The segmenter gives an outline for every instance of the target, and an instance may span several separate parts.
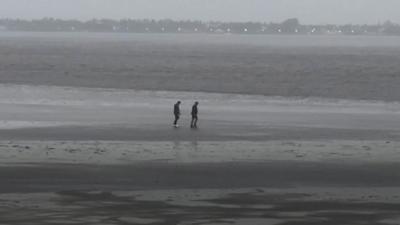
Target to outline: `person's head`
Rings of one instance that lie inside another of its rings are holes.
[[[196,101],[195,104],[196,105],[198,105],[200,103]]]
[[[180,105],[181,103],[181,101],[178,101],[177,104]]]

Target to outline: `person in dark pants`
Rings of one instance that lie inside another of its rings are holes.
[[[178,127],[178,125],[177,124],[180,117],[180,106],[181,102],[179,101],[175,104],[174,105],[174,114],[175,118],[174,123],[173,122],[174,127]]]
[[[192,114],[191,128],[197,128],[198,114],[198,107],[199,103],[196,101],[192,107],[191,116]]]

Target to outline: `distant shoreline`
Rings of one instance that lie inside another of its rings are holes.
[[[400,36],[400,35],[394,35],[379,33],[353,34],[355,35],[348,34],[334,33],[325,33],[327,34],[321,33],[243,33],[235,32],[237,33],[229,32],[193,32],[189,31],[183,32],[156,32],[158,31],[150,32],[127,32],[119,31],[121,32],[115,31],[102,31],[80,30],[76,31],[66,30],[22,30],[0,29],[0,33],[24,32],[28,33],[32,32],[33,33],[87,33],[99,33],[122,34],[183,34],[181,35],[188,34],[199,34],[222,35],[259,35],[288,36]]]
[[[0,30],[0,34],[5,33],[53,33],[57,34],[58,33],[63,34],[61,33],[76,34],[130,34],[147,35],[145,34],[152,35],[150,34],[159,35],[236,35],[241,36],[239,35],[260,36],[294,36],[292,37],[301,36],[305,36],[316,37],[320,36],[335,37],[355,37],[359,36],[366,37],[400,37],[400,35],[376,34],[361,34],[357,35],[335,34],[296,34],[268,33],[211,33],[203,32],[205,33],[193,32],[168,32],[170,33],[162,32],[115,32],[109,31],[111,32],[103,31],[70,31],[62,30],[58,31],[32,30]]]
[[[232,22],[210,21],[206,22],[202,21],[180,20],[182,21],[166,19],[162,20],[146,19],[123,19],[119,20],[103,19],[95,19],[83,21],[75,20],[66,20],[51,18],[46,18],[33,20],[11,19],[4,18],[0,20],[0,31],[24,31],[47,32],[96,32],[119,33],[208,33],[215,34],[299,34],[322,35],[389,35],[400,36],[400,25],[389,21],[381,24],[347,24],[343,25],[329,24],[320,25],[314,24],[301,24],[297,18],[291,18],[279,23],[268,22]]]

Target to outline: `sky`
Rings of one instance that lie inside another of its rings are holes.
[[[121,19],[125,18],[140,19],[146,18],[153,19],[185,19],[208,21],[239,21],[279,22],[289,18],[298,18],[302,24],[346,24],[350,23],[357,24],[374,24],[388,20],[400,23],[400,0],[0,0],[0,18],[11,18],[34,19],[46,17],[86,20],[94,18],[100,18]]]

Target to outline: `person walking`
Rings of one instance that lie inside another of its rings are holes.
[[[192,114],[191,127],[192,128],[197,128],[198,114],[198,108],[199,102],[196,101],[192,107],[191,116]]]
[[[174,103],[174,108],[173,112],[175,117],[174,123],[173,124],[176,129],[178,126],[178,124],[177,124],[180,117],[180,106],[181,102],[179,100],[175,105]]]

